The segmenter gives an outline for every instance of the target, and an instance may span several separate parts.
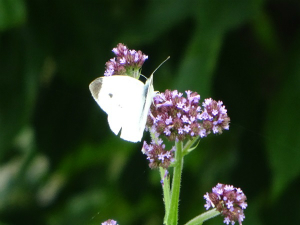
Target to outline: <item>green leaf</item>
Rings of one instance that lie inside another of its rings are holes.
[[[193,37],[188,45],[185,54],[182,58],[182,62],[179,68],[178,77],[174,83],[174,87],[179,88],[180,91],[187,90],[191,90],[196,91],[206,98],[211,92],[212,80],[223,39],[227,31],[252,18],[257,14],[261,6],[261,0],[257,5],[257,1],[249,0],[250,1],[236,2],[232,3],[232,1],[199,1],[193,5],[194,13],[194,17],[197,22]]]
[[[287,186],[299,175],[300,171],[300,122],[299,118],[300,100],[300,91],[299,87],[300,81],[300,51],[298,50],[291,58],[288,68],[286,71],[286,80],[277,96],[275,96],[269,107],[266,124],[265,132],[268,139],[266,144],[269,161],[273,175],[272,180],[272,195],[273,199],[278,197]],[[298,44],[294,49],[299,49],[300,43],[299,41]]]
[[[174,82],[174,88],[179,89],[181,92],[185,90],[189,90],[196,91],[207,97],[210,92],[213,71],[214,71],[221,44],[222,34],[214,35],[210,36],[205,34],[199,29],[196,33],[188,48],[180,66],[177,79]]]

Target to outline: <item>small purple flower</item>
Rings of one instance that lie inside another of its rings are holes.
[[[105,76],[112,76],[114,71],[113,69],[107,69],[104,73]]]
[[[172,157],[171,151],[167,151],[165,154],[165,157],[168,158],[168,159]]]
[[[163,186],[164,184],[164,180],[168,177],[169,173],[168,170],[165,170],[165,173],[162,180],[160,181]]]
[[[227,208],[229,209],[233,207],[233,201],[231,201],[229,200],[226,204]]]
[[[181,127],[179,128],[178,129],[178,134],[183,134],[184,129]]]
[[[212,115],[215,116],[218,114],[218,110],[214,109],[212,111]]]
[[[210,207],[215,208],[225,217],[223,222],[226,224],[233,224],[237,221],[241,224],[245,217],[243,210],[247,207],[246,199],[247,199],[243,192],[240,188],[236,188],[231,185],[225,185],[219,183],[213,188],[211,193],[207,193],[203,196],[207,203],[203,206],[208,210]]]
[[[164,131],[164,132],[166,136],[170,136],[171,132],[169,128],[166,127]]]
[[[234,189],[233,185],[225,185],[224,190],[226,191],[230,191],[234,190]],[[240,190],[239,189],[239,191],[240,191]]]
[[[122,65],[126,64],[126,60],[125,57],[123,57],[119,60],[120,64],[124,64]]]
[[[144,60],[148,59],[148,56],[146,55],[141,56],[144,58],[141,60],[146,61]]]
[[[212,130],[214,134],[218,133],[219,131],[217,126],[213,126]]]
[[[188,91],[185,91],[187,95],[187,98],[190,98],[190,94],[192,93],[190,90],[186,90]]]
[[[164,155],[165,154],[162,153],[158,154],[158,160],[160,160],[163,164],[164,159]]]
[[[184,125],[184,131],[187,133],[189,133],[190,129],[191,131],[190,125]]]
[[[116,223],[118,222],[110,219],[104,222],[100,224],[102,225],[119,225]]]
[[[206,130],[205,129],[201,129],[199,132],[199,136],[202,138],[207,136]]]
[[[228,225],[231,221],[230,221],[229,217],[225,217],[223,222]]]
[[[131,55],[135,55],[136,54],[136,50],[129,50],[129,51]]]
[[[184,106],[183,109],[184,112],[189,112],[190,108],[189,106]]]
[[[162,120],[162,115],[157,115],[157,117],[155,119],[155,123],[157,123],[157,122]]]
[[[184,123],[189,123],[189,118],[185,115],[183,115],[182,118],[181,118]]]
[[[248,206],[246,202],[242,202],[240,205],[242,209],[246,209],[247,205]]]
[[[113,48],[112,50],[115,55],[118,55],[119,54],[119,50],[117,48]]]
[[[172,98],[174,98],[178,96],[178,92],[179,91],[175,90],[173,91],[172,92]]]
[[[168,100],[169,101],[166,101],[159,106],[171,106],[173,104],[172,101]]]
[[[138,53],[135,53],[134,56],[134,60],[135,64],[137,61],[138,63],[139,57]]]
[[[195,92],[193,94],[189,89],[187,92],[186,90],[187,97],[190,103],[193,103],[191,102],[198,104],[200,99],[200,95]]]
[[[210,207],[214,207],[212,202],[211,201],[209,197],[209,195],[207,192],[204,196],[205,201],[206,199],[206,204],[204,206],[206,209],[207,211]]]
[[[177,108],[182,109],[184,107],[184,103],[180,102],[177,103]]]
[[[173,120],[171,116],[168,117],[170,118],[167,118],[165,122],[167,126],[168,125],[171,124]]]
[[[163,141],[162,139],[158,139],[157,143],[159,144],[157,145],[162,145]]]

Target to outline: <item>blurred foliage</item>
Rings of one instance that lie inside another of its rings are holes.
[[[295,0],[278,0],[272,1],[254,0],[234,1],[230,0],[168,1],[113,1],[91,0],[82,1],[60,0],[0,0],[0,198],[0,225],[17,224],[73,224],[98,224],[110,218],[117,220],[120,225],[132,224],[161,225],[164,213],[158,172],[149,169],[145,158],[140,151],[142,144],[128,143],[113,135],[108,126],[105,113],[99,108],[90,95],[88,85],[95,78],[103,75],[105,62],[114,56],[111,51],[120,41],[132,49],[141,50],[150,57],[143,66],[143,74],[149,76],[156,66],[170,54],[171,59],[154,74],[154,85],[156,90],[172,89],[197,91],[203,99],[209,97],[223,101],[231,118],[231,129],[220,136],[212,136],[202,140],[196,150],[186,157],[183,174],[179,221],[180,225],[204,211],[203,195],[219,182],[241,187],[248,198],[248,207],[245,211],[246,218],[244,224],[296,224],[300,219],[298,203],[300,199],[298,192],[300,183],[300,88],[300,2]],[[222,218],[217,218],[205,223],[210,225],[222,224]]]

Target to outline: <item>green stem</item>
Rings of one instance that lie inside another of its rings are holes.
[[[176,148],[175,155],[176,165],[174,168],[172,183],[172,187],[171,198],[169,215],[167,217],[167,225],[176,225],[178,222],[178,209],[179,201],[180,187],[181,177],[183,165],[182,143],[183,142],[180,141],[176,142]]]
[[[170,183],[169,176],[168,176],[164,178],[165,172],[167,170],[161,167],[160,168],[160,174],[161,178],[163,181],[163,197],[165,208],[165,213],[164,224],[166,224],[168,215],[169,215],[170,205]]]
[[[213,210],[210,210],[194,218],[185,224],[186,225],[199,225],[203,224],[203,222],[214,217],[218,216],[221,213],[215,209],[211,209]]]

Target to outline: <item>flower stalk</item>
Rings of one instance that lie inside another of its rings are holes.
[[[168,215],[169,215],[170,207],[171,196],[170,193],[170,180],[168,175],[165,174],[167,174],[167,170],[161,167],[158,169],[160,170],[161,180],[163,191],[163,199],[165,207],[165,214],[164,223],[166,223]]]
[[[179,199],[180,189],[181,179],[183,164],[182,145],[183,145],[181,141],[177,141],[179,142],[176,142],[176,148],[175,155],[176,165],[174,168],[172,184],[171,198],[170,209],[169,214],[167,218],[167,224],[169,225],[174,224],[174,225],[178,223],[178,211]]]

